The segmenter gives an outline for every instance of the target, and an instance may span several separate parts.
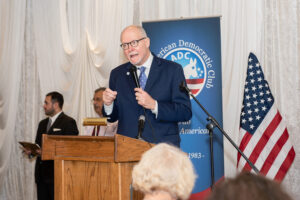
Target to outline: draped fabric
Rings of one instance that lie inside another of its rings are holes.
[[[300,142],[299,129],[300,91],[300,61],[299,56],[300,44],[299,39],[300,27],[299,0],[281,0],[277,1],[267,0],[166,0],[162,1],[156,0],[84,0],[29,0],[25,1],[9,0],[1,0],[0,5],[0,156],[0,199],[36,199],[34,178],[34,159],[30,160],[24,156],[17,142],[22,140],[34,142],[38,122],[45,117],[42,107],[45,96],[48,92],[55,90],[61,92],[65,97],[64,111],[76,119],[78,127],[82,133],[82,118],[95,116],[91,102],[94,90],[101,86],[107,86],[110,72],[115,67],[125,61],[119,41],[121,30],[126,26],[132,24],[139,24],[143,21],[213,16],[221,16],[223,107],[224,127],[234,141],[238,142],[240,112],[242,104],[244,83],[246,78],[247,58],[250,51],[255,53],[259,59],[279,109],[285,120],[297,155],[300,155],[300,147],[296,145]],[[300,198],[300,161],[296,155],[295,161],[284,180],[283,184],[296,200]],[[224,138],[225,176],[234,176],[236,172],[236,151]]]

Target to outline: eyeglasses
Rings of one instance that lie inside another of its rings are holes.
[[[102,99],[100,98],[93,98],[91,101],[91,103],[98,102],[102,102]]]
[[[130,42],[126,43],[122,43],[120,46],[123,50],[127,50],[129,48],[129,44],[131,47],[137,47],[139,42],[142,40],[146,39],[148,37],[143,37],[143,38],[136,40],[134,40]]]

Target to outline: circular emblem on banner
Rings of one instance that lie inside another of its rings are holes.
[[[197,96],[202,90],[205,84],[206,80],[206,70],[205,63],[201,57],[198,53],[191,49],[185,48],[175,48],[163,56],[164,59],[170,60],[178,63],[182,65],[185,77],[187,84],[188,87],[194,96]]]

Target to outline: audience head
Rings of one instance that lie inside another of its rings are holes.
[[[102,109],[103,105],[103,93],[106,88],[105,87],[101,87],[97,89],[96,89],[94,93],[93,102],[94,109],[95,111],[99,116],[99,117],[103,117]]]
[[[216,185],[208,200],[254,200],[252,199],[259,200],[291,200],[290,196],[282,189],[279,183],[269,179],[261,175],[253,174],[249,172],[243,172],[234,178],[227,178],[222,182]]]
[[[63,96],[59,93],[55,91],[48,93],[45,98],[44,105],[43,107],[46,115],[51,116],[53,116],[62,110],[63,105],[64,101]]]
[[[121,39],[121,46],[126,57],[133,65],[139,65],[137,66],[144,64],[149,57],[150,53],[151,53],[149,48],[150,46],[150,40],[147,36],[146,32],[145,31],[141,26],[132,25],[127,27],[122,31],[120,41]]]
[[[179,148],[164,143],[160,143],[144,153],[139,163],[134,166],[132,174],[133,181],[132,184],[135,189],[144,193],[145,195],[144,200],[174,200],[178,199],[183,200],[188,199],[193,188],[195,182],[196,176],[192,163],[188,157],[186,153],[182,152]]]

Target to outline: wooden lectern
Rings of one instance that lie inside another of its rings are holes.
[[[107,137],[101,136],[97,137],[89,136],[58,136],[43,134],[42,160],[54,160],[55,184],[55,200],[131,200],[129,199],[139,200],[143,198],[142,194],[135,191],[131,188],[131,172],[134,165],[140,160],[142,153],[151,148],[152,144],[117,134],[113,137]]]

